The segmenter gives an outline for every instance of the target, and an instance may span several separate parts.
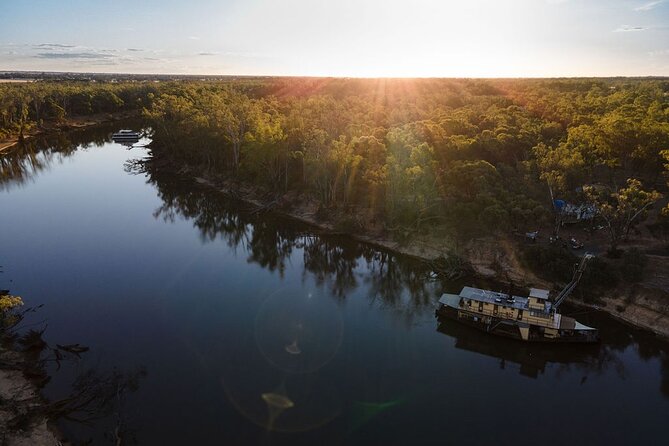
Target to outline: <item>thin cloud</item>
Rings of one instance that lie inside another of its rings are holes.
[[[104,60],[108,60],[114,57],[110,54],[105,54],[90,52],[79,52],[57,53],[50,53],[39,53],[34,57],[45,59],[69,59]]]
[[[140,52],[144,51],[143,49],[135,48],[127,48],[127,51],[134,52]]]
[[[201,52],[197,54],[200,56],[214,56],[218,55],[218,53],[210,52]]]
[[[644,4],[635,8],[634,7],[634,11],[648,11],[653,9],[657,6],[665,2],[663,1],[665,0],[660,0],[656,1],[652,1]]]
[[[621,26],[614,30],[614,32],[637,32],[644,31],[648,29],[647,27],[639,26],[621,25]]]
[[[55,43],[43,43],[39,44],[36,44],[32,46],[36,48],[51,49],[75,48],[74,47],[76,46],[74,45],[63,44]]]
[[[188,39],[191,40],[200,40],[200,37],[196,36],[188,36]]]

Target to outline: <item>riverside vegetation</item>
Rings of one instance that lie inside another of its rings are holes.
[[[137,112],[148,104],[149,95],[157,92],[157,88],[149,83],[132,82],[120,84],[110,82],[101,84],[84,82],[35,82],[33,83],[0,83],[0,150],[27,136],[46,130],[62,129],[78,124],[77,118],[89,118],[96,115],[102,115],[96,122],[104,121],[110,114]]]
[[[407,243],[427,235],[461,255],[477,241],[493,238],[500,245],[513,234],[540,229],[547,235],[560,230],[562,217],[553,211],[551,197],[595,205],[599,211],[595,219],[569,229],[575,231],[601,229],[591,236],[593,247],[603,253],[585,278],[589,298],[643,279],[647,251],[666,251],[667,218],[664,198],[669,144],[669,82],[662,80],[594,79],[589,80],[452,80],[256,79],[223,83],[185,83],[168,85],[145,112],[153,127],[154,154],[176,165],[187,165],[208,176],[220,175],[253,185],[273,197],[265,201],[290,207],[312,199],[316,217],[331,222],[341,231],[380,234]],[[541,244],[525,247],[516,243],[517,263],[549,281],[562,281],[568,278],[576,256],[565,246]],[[652,229],[651,237],[642,237],[641,226]]]
[[[600,254],[587,276],[580,296],[589,300],[612,293],[629,303],[648,290],[649,270],[666,270],[669,211],[666,202],[669,161],[669,81],[662,79],[547,79],[537,80],[230,78],[214,81],[61,83],[1,84],[0,129],[7,136],[77,115],[142,109],[152,129],[154,161],[219,184],[226,182],[226,190],[294,214],[308,214],[341,232],[366,234],[410,246],[420,241],[476,263],[478,257],[486,257],[486,268],[507,279],[522,269],[529,281],[565,281],[569,276],[576,255],[566,246],[547,243],[548,235],[565,234],[562,218],[552,207],[553,198],[596,206],[596,217],[567,228]],[[667,310],[666,282],[652,283],[654,309]],[[528,245],[513,235],[540,229],[540,243]]]

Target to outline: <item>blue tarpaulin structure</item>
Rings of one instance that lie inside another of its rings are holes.
[[[566,204],[564,200],[556,199],[553,202],[555,208],[559,213],[564,208],[565,204]]]

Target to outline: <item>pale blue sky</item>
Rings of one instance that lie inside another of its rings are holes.
[[[195,0],[187,1],[165,0],[87,0],[0,0],[0,70],[93,71],[143,73],[370,76],[568,76],[669,75],[669,1],[597,0],[463,0],[459,1],[399,0]]]

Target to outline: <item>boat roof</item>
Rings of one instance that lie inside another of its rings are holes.
[[[459,295],[444,293],[439,300],[439,303],[443,305],[447,305],[456,308],[458,307],[460,299]]]
[[[522,310],[526,310],[530,309],[529,304],[529,298],[520,296],[510,296],[509,294],[465,286],[461,291],[458,298],[470,299],[474,301],[487,303]],[[547,300],[544,311],[550,311],[552,304],[551,302]],[[541,296],[549,292],[545,290],[535,290]]]
[[[457,309],[460,305],[460,299],[469,299],[474,301],[487,303],[522,310],[529,310],[529,297],[513,296],[504,293],[464,286],[459,295],[444,293],[439,300],[440,304],[449,306]],[[564,317],[556,312],[550,324],[555,328],[584,331],[596,329],[580,323],[573,318],[569,317]],[[548,295],[548,291],[539,289],[533,289],[529,296],[541,299],[546,299],[541,296]],[[552,303],[548,300],[544,311],[551,311]]]
[[[527,308],[529,299],[527,297],[515,296],[511,296],[505,293],[486,290],[465,286],[460,293],[460,297],[486,303],[503,305],[507,307],[522,309]]]
[[[531,288],[530,291],[529,296],[532,297],[539,299],[548,300],[549,298],[549,291],[547,290],[535,288]]]

